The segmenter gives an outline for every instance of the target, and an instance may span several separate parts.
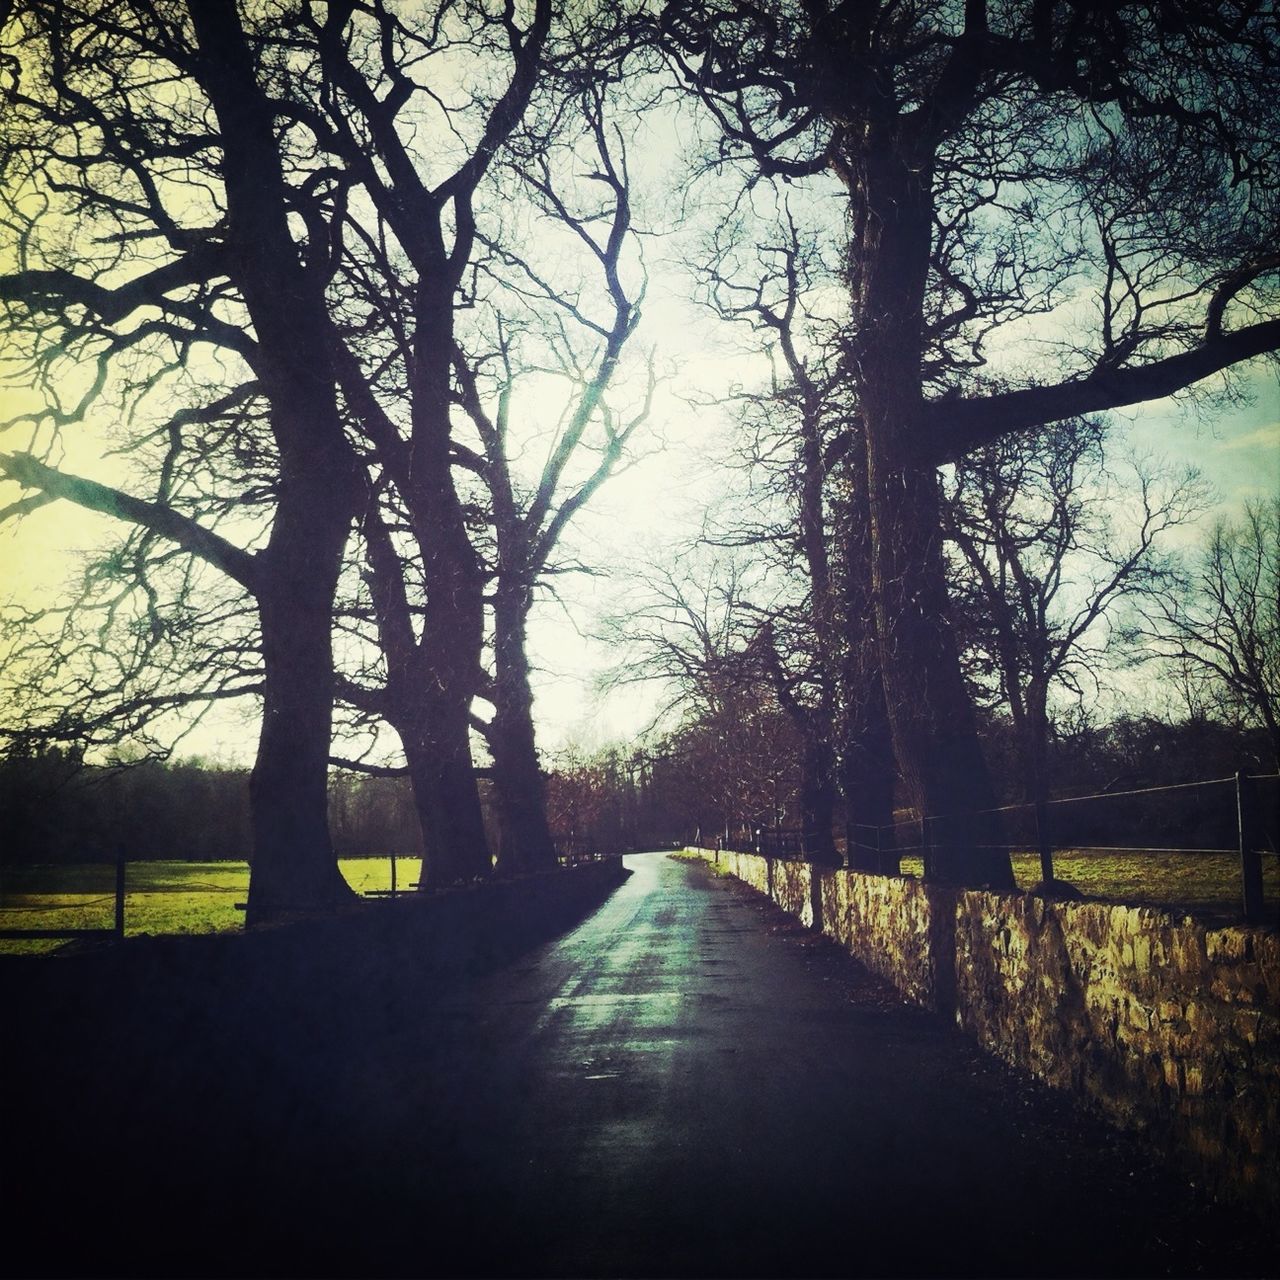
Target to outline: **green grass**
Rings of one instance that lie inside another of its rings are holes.
[[[1218,924],[1238,919],[1240,891],[1239,860],[1230,855],[1134,853],[1066,853],[1055,854],[1055,874],[1079,888],[1086,896],[1117,902],[1167,906],[1176,913],[1195,912]],[[126,882],[126,931],[127,935],[208,933],[241,929],[244,917],[235,904],[245,902],[249,875],[247,862],[130,862]],[[114,909],[114,867],[103,864],[9,867],[0,874],[0,929],[111,929]],[[387,858],[351,858],[339,862],[345,878],[358,893],[389,890],[391,864]],[[66,944],[64,939],[0,940],[0,954],[48,952]],[[1280,909],[1280,861],[1273,855],[1263,855],[1265,894],[1272,911]],[[1038,858],[1031,854],[1014,854],[1013,863],[1019,887],[1028,889],[1040,878]],[[397,888],[407,890],[419,880],[420,859],[397,859]],[[919,857],[903,857],[902,873],[919,876],[923,869]]]
[[[1066,850],[1054,854],[1054,876],[1075,886],[1086,896],[1120,903],[1159,905],[1180,913],[1195,913],[1213,917],[1216,922],[1225,922],[1239,913],[1241,896],[1240,862],[1238,856],[1230,854],[1181,854],[1138,852],[1083,853]],[[1272,911],[1280,909],[1280,860],[1273,854],[1262,855],[1265,900]],[[1041,879],[1038,855],[1016,852],[1011,859],[1019,888],[1027,890]],[[901,867],[903,874],[921,876],[923,868],[919,856],[903,856]]]
[[[244,914],[235,904],[245,902],[250,874],[247,862],[212,862],[150,861],[129,863],[126,873],[125,934],[187,934],[231,931],[243,928]],[[105,864],[71,864],[67,865],[9,867],[0,872],[0,929],[111,929],[114,916],[115,867]],[[342,874],[358,893],[390,889],[390,861],[386,858],[340,859]],[[66,939],[26,940],[0,938],[0,954],[48,952],[66,944]],[[397,859],[397,888],[405,891],[418,882],[421,860],[408,857]]]

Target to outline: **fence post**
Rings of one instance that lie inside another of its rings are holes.
[[[1036,799],[1034,806],[1034,816],[1042,882],[1048,886],[1054,879],[1053,857],[1048,828],[1048,807],[1043,799]]]
[[[1237,771],[1235,777],[1238,830],[1241,865],[1243,908],[1244,919],[1247,924],[1261,924],[1265,917],[1260,841],[1252,779],[1243,771]]]
[[[393,851],[390,855],[390,895],[393,900],[397,894],[397,856]]]
[[[123,938],[125,933],[125,905],[126,871],[127,864],[125,846],[121,843],[116,846],[115,874],[114,931],[117,937]]]
[[[934,871],[930,840],[929,816],[922,812],[920,823],[920,833],[921,853],[923,872],[922,879],[932,879]]]

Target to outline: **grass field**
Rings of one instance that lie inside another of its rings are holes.
[[[1229,923],[1240,916],[1240,875],[1238,859],[1231,855],[1144,853],[1066,853],[1055,854],[1055,873],[1090,897],[1125,903],[1161,905],[1178,913],[1193,912],[1216,924]],[[126,873],[125,934],[175,934],[229,931],[241,928],[249,875],[247,862],[131,862]],[[0,876],[0,929],[111,929],[114,909],[114,867],[102,863],[5,868]],[[388,858],[351,858],[339,862],[346,880],[360,893],[389,890],[391,870]],[[46,952],[66,944],[64,939],[22,940],[0,938],[0,954]],[[1280,858],[1263,855],[1264,879],[1268,906],[1280,912]],[[1028,889],[1040,878],[1038,858],[1030,854],[1014,854],[1013,863],[1019,887]],[[397,859],[397,885],[402,891],[417,883],[421,862],[408,857]],[[903,857],[902,873],[919,876],[922,871],[920,858]]]
[[[129,863],[126,874],[125,929],[127,935],[200,933],[230,931],[243,927],[244,915],[236,904],[245,902],[250,874],[247,862],[205,862],[157,861]],[[0,873],[0,929],[110,929],[113,923],[115,867],[104,864],[73,864],[61,866],[30,866],[6,868]],[[388,858],[352,858],[339,861],[344,876],[358,893],[389,890],[392,869]],[[50,951],[65,944],[65,940],[17,940],[0,938],[0,954]],[[397,887],[403,890],[418,882],[420,859],[397,858]]]
[[[1241,877],[1239,856],[1232,854],[1132,852],[1083,853],[1064,851],[1054,854],[1054,876],[1073,885],[1088,897],[1123,903],[1162,906],[1175,912],[1202,915],[1217,923],[1228,923],[1238,918],[1241,908]],[[1271,911],[1280,910],[1280,860],[1273,854],[1263,854],[1264,892]],[[1018,886],[1026,891],[1042,879],[1037,854],[1014,854],[1012,860]],[[907,856],[902,859],[902,873],[919,876],[923,869],[920,857]]]

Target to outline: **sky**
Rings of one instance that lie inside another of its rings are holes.
[[[650,724],[663,697],[658,689],[642,688],[603,694],[596,688],[615,656],[606,642],[592,637],[623,585],[626,567],[649,556],[659,559],[694,534],[716,486],[717,459],[723,456],[729,424],[708,413],[692,414],[685,396],[724,386],[741,372],[741,359],[730,345],[719,350],[706,313],[655,289],[638,342],[662,332],[671,340],[653,412],[634,448],[635,461],[608,483],[566,536],[567,548],[594,570],[557,579],[558,601],[546,596],[535,611],[530,634],[540,746],[553,755],[567,748],[588,750],[632,737]],[[119,535],[125,527],[111,518],[58,502],[19,520],[0,523],[0,603],[16,602],[31,608],[65,597],[83,558]],[[219,708],[182,742],[180,752],[236,764],[251,764],[257,729],[253,708]],[[67,437],[60,465],[66,470],[129,489],[127,465],[107,452],[108,442],[89,429]],[[0,387],[0,421],[12,417],[32,401],[18,389]],[[0,483],[0,509],[20,496],[17,486]],[[22,441],[0,437],[0,449],[21,448]]]
[[[668,298],[654,305],[653,327],[672,336],[679,368],[658,398],[646,438],[637,443],[638,462],[604,488],[572,534],[572,545],[598,572],[559,581],[560,602],[545,598],[536,610],[530,637],[540,746],[550,758],[568,749],[587,751],[635,737],[651,724],[665,699],[661,688],[635,685],[602,693],[599,683],[619,657],[614,646],[598,637],[601,623],[626,588],[629,568],[648,559],[661,560],[697,534],[705,511],[725,490],[725,473],[718,464],[731,442],[733,423],[711,410],[692,411],[683,396],[724,384],[742,373],[734,346],[727,340],[718,346],[707,315]],[[1280,395],[1273,372],[1261,365],[1252,377],[1253,403],[1203,417],[1177,401],[1156,402],[1112,415],[1112,439],[1164,460],[1170,473],[1190,463],[1200,467],[1218,499],[1196,528],[1183,533],[1184,542],[1195,542],[1212,519],[1237,513],[1245,500],[1280,493]],[[32,603],[56,601],[83,553],[98,548],[118,531],[115,521],[59,503],[0,528],[0,598]],[[251,709],[211,715],[184,743],[181,752],[239,764],[251,762],[257,727]],[[66,459],[66,468],[106,479],[118,477],[120,461],[102,456],[101,443],[82,437]],[[17,490],[3,486],[0,504],[11,501]],[[16,399],[11,393],[0,409],[9,417]]]
[[[1280,492],[1280,395],[1274,373],[1261,367],[1253,379],[1254,402],[1201,420],[1190,408],[1172,401],[1160,401],[1112,415],[1112,443],[1164,461],[1159,470],[1170,475],[1189,465],[1197,466],[1214,489],[1215,501],[1196,525],[1180,533],[1179,540],[1191,552],[1213,520],[1234,517],[1248,499],[1264,499]],[[605,613],[625,583],[625,575],[587,585],[581,612],[571,621],[554,605],[544,605],[532,638],[532,656],[539,671],[538,708],[541,742],[549,749],[570,741],[588,747],[630,737],[645,729],[663,702],[661,691],[650,686],[597,693],[594,683],[617,659],[609,644],[591,639],[592,616]],[[705,505],[723,490],[723,472],[715,473],[714,456],[728,444],[733,425],[725,422],[714,427],[667,422],[668,452],[655,455],[603,493],[594,519],[588,522],[599,562],[624,571],[638,547],[651,546],[658,557],[660,548],[697,535]],[[685,370],[696,381],[697,361]]]
[[[723,394],[733,382],[765,377],[763,369],[743,356],[741,332],[732,333],[690,300],[690,278],[658,237],[647,255],[651,283],[637,345],[653,345],[665,374],[650,420],[635,444],[638,461],[605,487],[569,537],[570,546],[597,571],[558,580],[560,600],[544,599],[535,614],[530,635],[540,744],[550,758],[570,747],[586,750],[631,738],[649,726],[664,699],[661,689],[635,686],[602,694],[599,682],[619,658],[615,646],[598,638],[602,619],[618,605],[632,565],[667,558],[700,528],[706,512],[733,482],[720,465],[732,439],[733,425],[719,410],[692,406],[691,399]],[[1280,398],[1274,371],[1260,362],[1249,371],[1250,403],[1199,415],[1183,402],[1161,401],[1112,415],[1114,439],[1159,459],[1173,472],[1190,463],[1200,467],[1218,495],[1198,530],[1183,532],[1191,543],[1214,517],[1234,515],[1246,499],[1280,493]],[[102,547],[119,532],[111,520],[59,503],[0,526],[0,600],[35,605],[60,600],[82,554]],[[256,732],[252,712],[221,711],[185,740],[182,751],[238,764],[250,761]],[[61,464],[70,471],[128,487],[125,462],[109,455],[105,430],[92,428],[69,436]],[[678,121],[649,116],[638,143],[637,172],[646,177],[680,149]],[[31,396],[19,388],[0,386],[0,422],[22,411]],[[646,213],[657,230],[668,231],[682,210],[657,203]],[[0,509],[19,496],[15,486],[0,484]],[[0,449],[21,448],[25,441],[0,432]]]

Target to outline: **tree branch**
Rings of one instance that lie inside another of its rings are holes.
[[[114,488],[51,468],[29,453],[0,454],[0,478],[11,480],[26,488],[39,490],[50,499],[64,499],[84,508],[150,529],[218,568],[253,594],[257,592],[259,575],[255,557],[193,520],[166,506],[141,500]]]
[[[935,466],[955,461],[975,449],[1010,434],[1055,421],[1163,398],[1243,361],[1280,350],[1280,319],[1261,322],[1228,334],[1210,334],[1198,347],[1145,365],[1102,372],[1078,380],[979,397],[956,400],[946,399],[929,402],[922,408],[923,454]]]

